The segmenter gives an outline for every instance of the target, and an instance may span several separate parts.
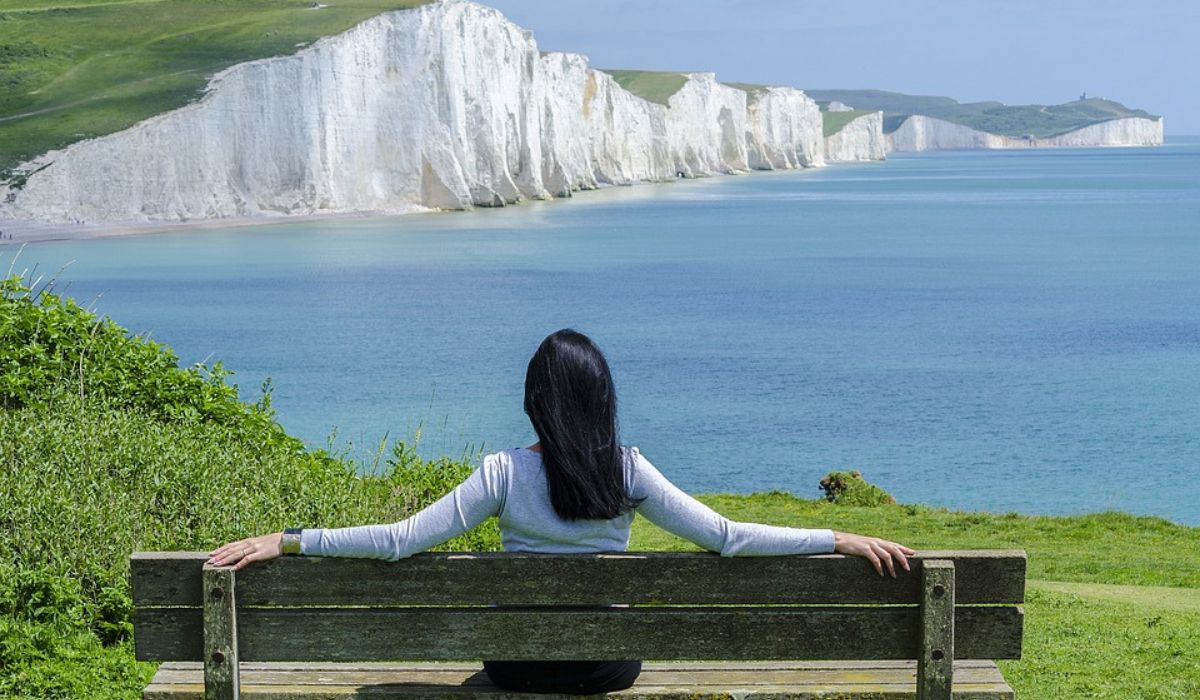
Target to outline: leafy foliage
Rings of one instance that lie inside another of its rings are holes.
[[[202,422],[219,424],[271,442],[302,448],[302,442],[288,436],[273,419],[267,395],[257,406],[238,402],[237,389],[224,381],[231,375],[219,362],[210,367],[199,365],[180,371],[177,357],[169,348],[146,338],[129,338],[127,331],[108,319],[96,317],[71,299],[63,299],[46,289],[32,291],[19,276],[0,281],[0,407],[11,409],[52,402],[68,393],[82,397],[102,397],[111,407],[135,409],[163,421]]]
[[[819,485],[825,492],[825,498],[829,502],[841,505],[873,507],[883,505],[895,504],[895,499],[881,488],[866,481],[858,470],[846,472],[831,472],[821,480]]]
[[[137,697],[152,667],[132,662],[128,557],[135,550],[207,550],[229,540],[291,526],[337,526],[398,520],[440,497],[470,473],[467,460],[420,460],[412,446],[396,442],[382,468],[363,475],[361,465],[322,450],[309,450],[274,421],[268,394],[256,404],[241,403],[221,366],[180,368],[170,349],[141,337],[129,337],[121,327],[47,291],[34,292],[16,278],[4,281],[0,299],[0,559],[0,697],[60,698]],[[495,523],[443,545],[449,549],[496,549],[499,543]]]

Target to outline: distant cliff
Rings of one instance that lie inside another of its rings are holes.
[[[827,121],[842,114],[855,114],[849,120],[833,129],[827,128],[825,139],[825,156],[827,162],[866,161],[885,160],[886,154],[887,140],[883,131],[883,113],[878,111],[859,114],[842,109],[824,113]]]
[[[894,131],[886,135],[888,152],[897,152],[960,149],[995,149],[1114,146],[1143,146],[1160,145],[1163,141],[1163,118],[1126,117],[1102,122],[1056,135],[1042,138],[1032,136],[1023,138],[992,134],[940,119],[914,114],[904,119]]]
[[[604,185],[823,164],[824,150],[818,106],[798,89],[771,87],[745,91],[718,83],[712,74],[689,74],[665,105],[639,98],[577,54],[540,53],[531,35],[492,9],[462,0],[452,0],[380,15],[292,55],[240,64],[215,76],[202,100],[111,135],[71,145],[23,165],[24,179],[0,193],[4,216],[51,222],[176,221],[230,217],[356,212],[402,213],[423,208],[460,209],[551,197]]]
[[[880,110],[884,113],[884,129],[888,151],[914,151],[948,149],[984,149],[1160,145],[1163,141],[1163,118],[1106,99],[1083,96],[1078,100],[1057,105],[1007,105],[997,102],[962,103],[947,97],[912,95],[875,90],[816,90],[809,93],[822,104],[845,104],[857,109]]]

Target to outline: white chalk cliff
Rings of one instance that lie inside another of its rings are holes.
[[[827,162],[868,161],[884,160],[886,156],[887,142],[883,130],[883,113],[877,111],[850,120],[838,131],[825,138],[825,158]]]
[[[419,209],[494,206],[607,185],[764,169],[822,165],[825,147],[818,108],[803,92],[789,88],[741,90],[718,83],[711,74],[692,74],[666,106],[648,102],[621,88],[610,75],[590,68],[582,55],[539,52],[531,34],[506,20],[498,11],[463,0],[446,0],[414,9],[382,14],[289,56],[238,64],[214,76],[203,99],[111,135],[78,143],[22,166],[29,175],[23,187],[0,191],[0,215],[44,222],[176,221],[230,217],[359,212],[402,213]]]
[[[1163,121],[1161,117],[1153,119],[1137,117],[1128,117],[1109,120],[1046,138],[1017,138],[989,133],[944,120],[922,115],[914,115],[906,118],[895,131],[887,135],[887,151],[894,152],[963,149],[1007,149],[1061,147],[1126,146],[1143,146],[1163,144]]]

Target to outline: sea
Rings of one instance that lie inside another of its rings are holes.
[[[1175,138],[1163,147],[894,155],[885,162],[610,188],[567,199],[472,211],[298,222],[28,244],[14,267],[57,278],[57,287],[130,329],[173,347],[183,364],[222,361],[246,400],[256,400],[267,379],[283,426],[312,445],[351,454],[370,469],[383,441],[404,440],[426,455],[477,456],[536,440],[521,407],[525,364],[544,336],[564,326],[586,332],[606,351],[617,384],[622,434],[683,489],[698,493],[782,491],[817,498],[819,478],[831,470],[857,470],[904,502],[968,510],[1055,514],[1119,510],[1200,526],[1200,138]],[[11,265],[16,246],[0,247],[0,269]]]

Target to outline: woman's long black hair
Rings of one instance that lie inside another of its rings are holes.
[[[524,408],[538,436],[552,504],[559,517],[569,520],[614,518],[637,506],[628,493],[624,478],[623,457],[618,435],[616,394],[608,364],[598,347],[586,336],[571,329],[563,329],[552,334],[543,341],[529,362],[525,384]]]

